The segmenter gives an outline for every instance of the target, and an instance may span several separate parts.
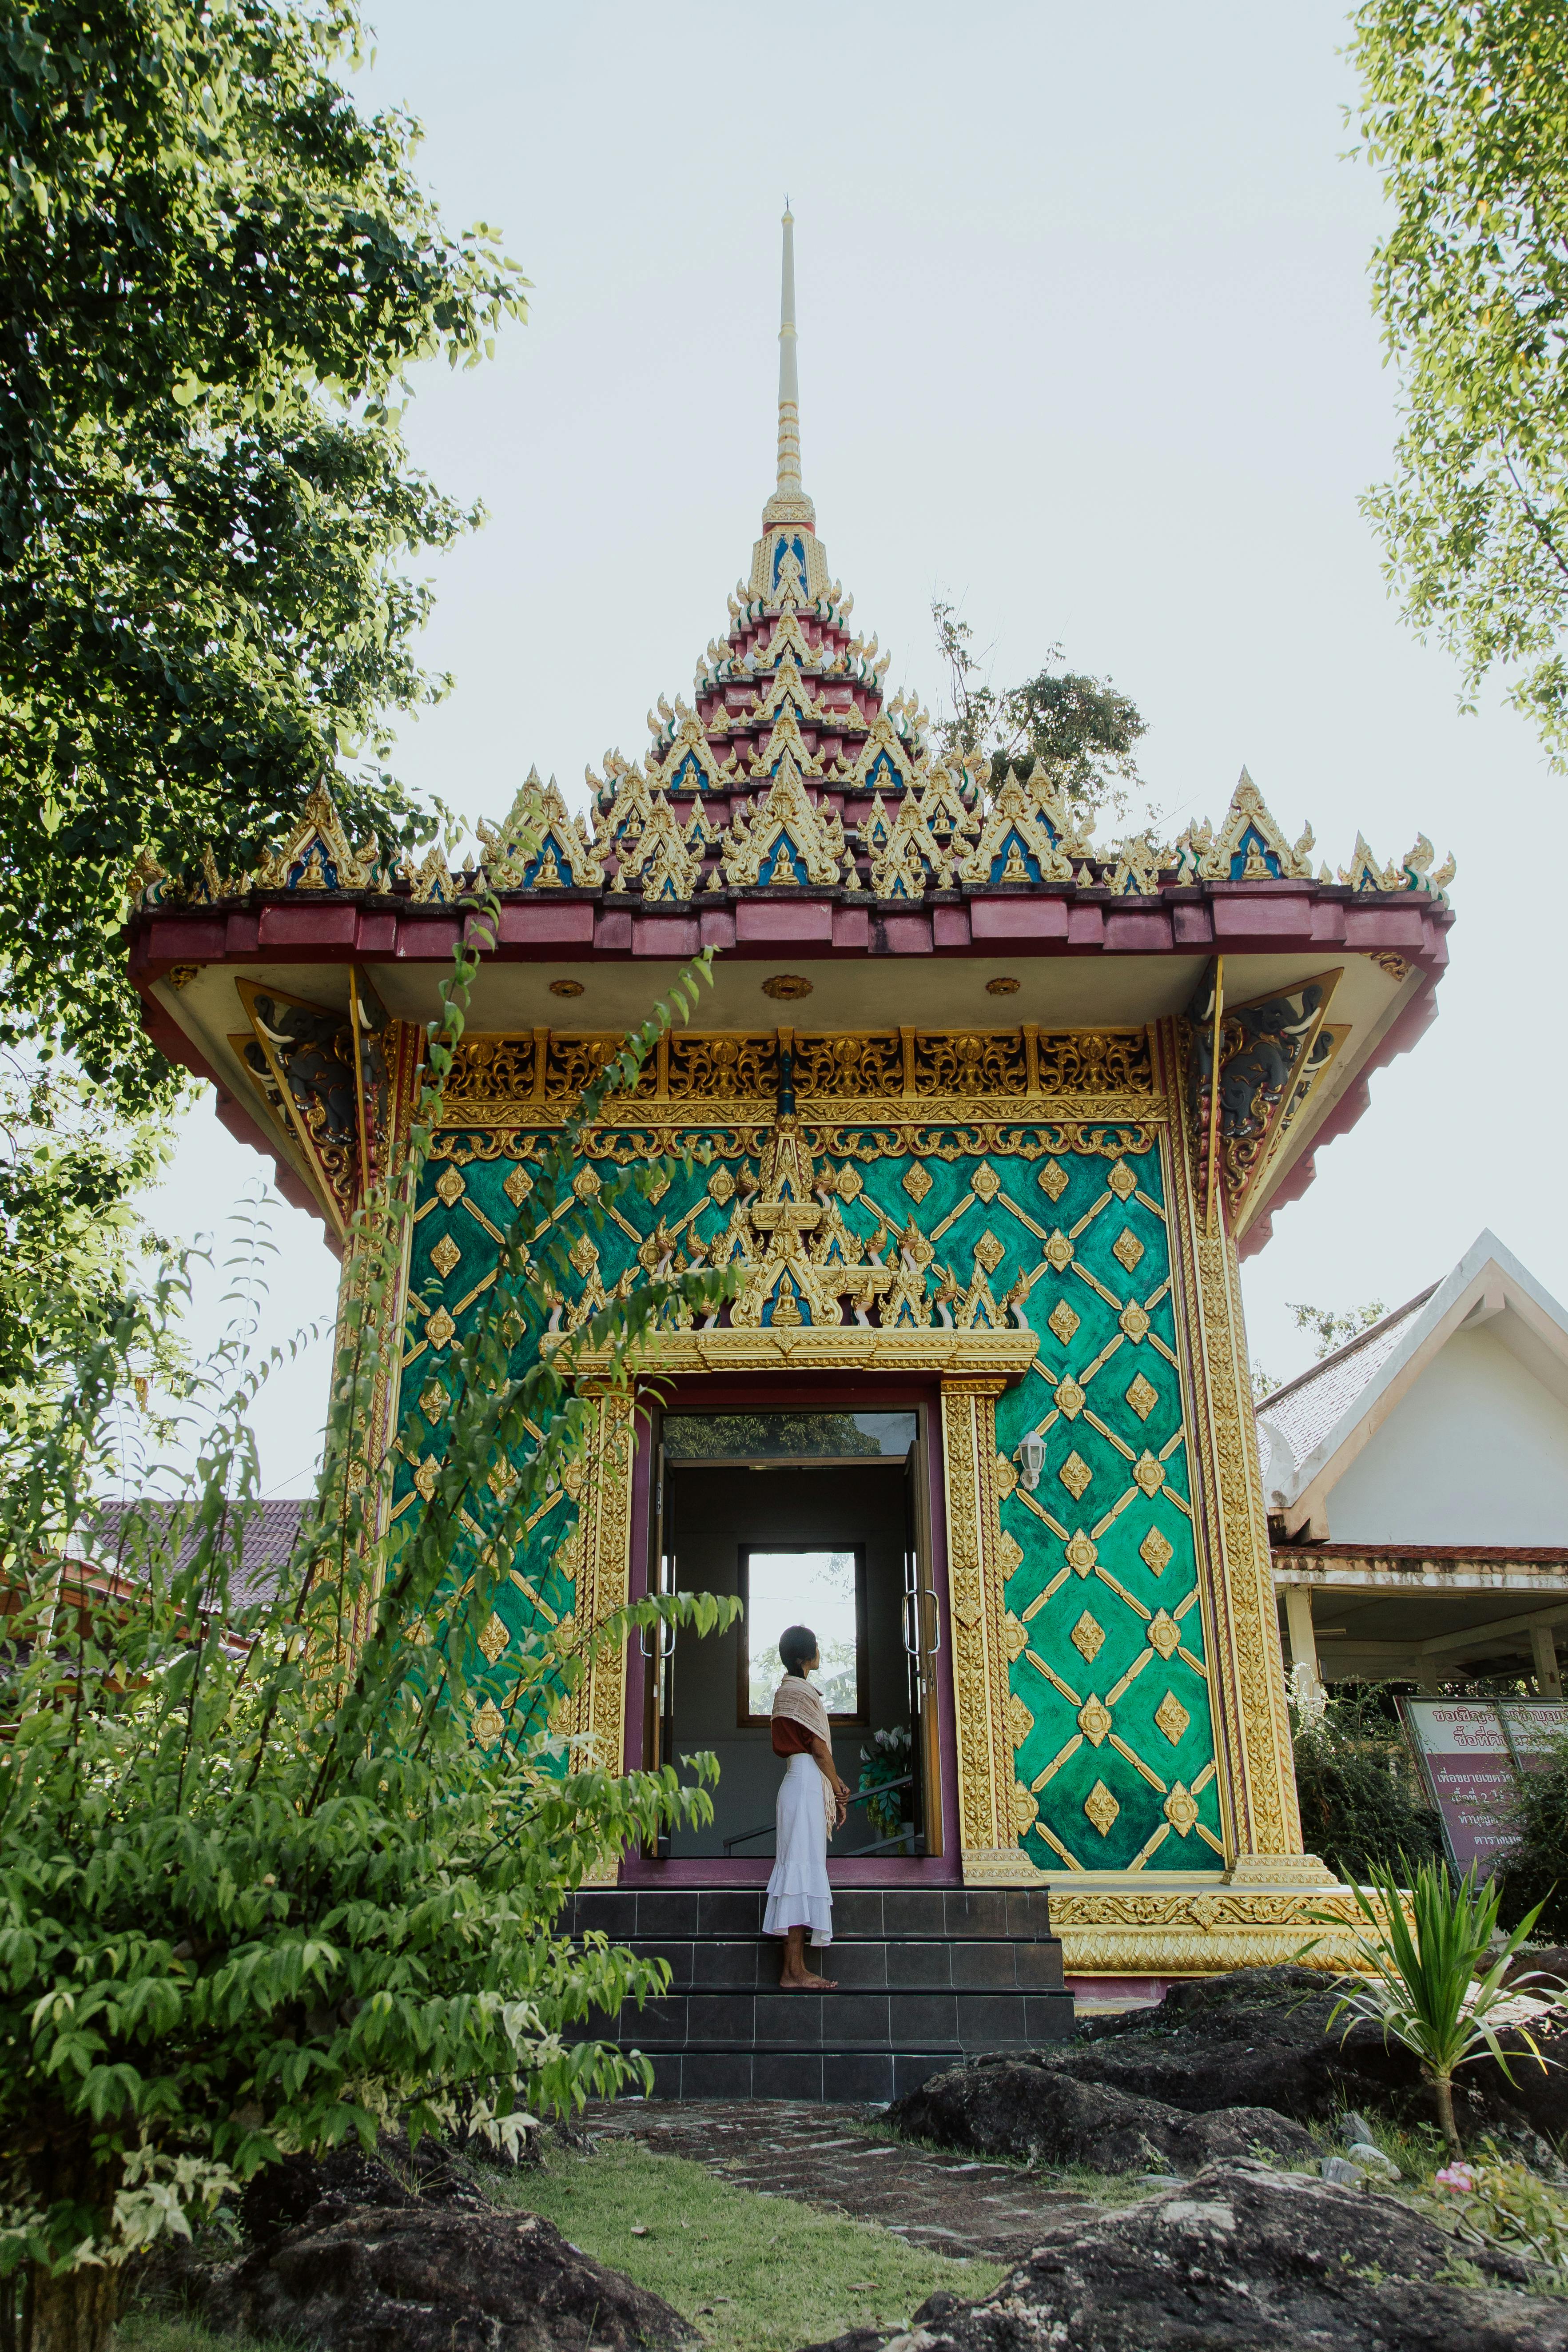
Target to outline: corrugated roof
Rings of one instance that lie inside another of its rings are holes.
[[[232,1595],[236,1604],[246,1608],[271,1597],[290,1558],[307,1505],[307,1498],[275,1498],[253,1507],[244,1531],[241,1566]],[[102,1564],[111,1565],[120,1548],[121,1524],[132,1511],[157,1512],[165,1522],[170,1512],[182,1511],[189,1517],[189,1507],[128,1503],[105,1504],[95,1525],[93,1541],[95,1554]],[[195,1535],[190,1531],[179,1542],[174,1564],[175,1573],[188,1563],[195,1549]]]
[[[1440,1286],[1435,1283],[1293,1380],[1273,1391],[1258,1405],[1259,1445],[1266,1470],[1268,1458],[1268,1431],[1284,1443],[1297,1469],[1316,1450],[1370,1383]]]

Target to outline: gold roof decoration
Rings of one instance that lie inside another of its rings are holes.
[[[1422,834],[1403,860],[1381,868],[1363,836],[1359,831],[1350,867],[1340,871],[1339,883],[1357,892],[1420,889],[1447,905],[1447,889],[1457,871],[1456,860],[1451,854],[1435,874],[1430,871],[1435,853],[1431,842]]]
[[[596,887],[604,883],[605,871],[579,826],[571,817],[553,775],[547,785],[542,784],[536,767],[531,769],[500,829],[481,819],[476,827],[488,886],[494,890],[575,887]]]
[[[985,812],[977,843],[957,869],[962,881],[982,887],[1000,884],[1073,882],[1073,857],[1086,858],[1093,852],[1081,821],[1069,811],[1038,759],[1026,780],[1008,771]]]
[[[1311,879],[1310,852],[1314,840],[1310,824],[1292,849],[1244,766],[1225,819],[1216,836],[1206,823],[1191,826],[1176,845],[1192,867],[1191,878],[1205,880]]]
[[[265,856],[254,879],[261,890],[325,889],[354,892],[373,887],[375,872],[373,850],[352,848],[328,787],[321,782],[308,794],[299,823],[289,837]],[[208,895],[235,896],[244,884],[213,894],[211,885],[216,876],[209,862]]]
[[[731,887],[754,887],[777,882],[858,888],[855,864],[847,850],[841,820],[830,804],[814,803],[806,792],[794,755],[786,750],[760,809],[752,819],[744,802],[738,808],[723,843],[721,872]]]

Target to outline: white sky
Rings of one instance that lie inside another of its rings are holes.
[[[428,663],[458,674],[453,698],[405,735],[401,772],[471,815],[501,814],[532,761],[580,800],[584,765],[612,744],[640,756],[649,703],[683,691],[747,561],[773,464],[778,219],[786,190],[796,215],[804,468],[831,566],[894,658],[888,682],[939,694],[928,610],[933,593],[962,604],[1003,683],[1040,665],[1051,646],[1132,694],[1149,722],[1142,766],[1163,811],[1220,817],[1244,760],[1291,838],[1309,816],[1331,863],[1347,864],[1359,826],[1385,860],[1424,831],[1460,862],[1440,1021],[1411,1055],[1373,1081],[1372,1107],[1246,1274],[1253,1354],[1282,1377],[1310,1360],[1284,1302],[1399,1301],[1449,1268],[1489,1223],[1557,1296],[1568,1295],[1568,1230],[1551,1206],[1564,1125],[1560,1097],[1537,1095],[1541,1044],[1516,1007],[1556,1000],[1560,916],[1548,919],[1562,794],[1524,725],[1490,696],[1479,718],[1458,716],[1453,665],[1411,640],[1389,602],[1357,496],[1387,465],[1394,401],[1367,303],[1366,265],[1381,207],[1373,174],[1345,160],[1343,16],[1333,5],[940,5],[798,0],[786,17],[723,6],[371,0],[380,45],[366,94],[423,118],[423,168],[452,226],[494,222],[535,283],[531,324],[503,335],[495,363],[471,373],[426,372],[408,419],[415,455],[453,495],[486,500],[489,526],[439,563]],[[187,1235],[210,1228],[258,1169],[200,1106],[189,1121],[162,1215]],[[257,1416],[269,1490],[301,1492],[313,1455],[325,1364],[294,1368]],[[279,1205],[276,1328],[331,1307],[335,1268],[310,1221]]]

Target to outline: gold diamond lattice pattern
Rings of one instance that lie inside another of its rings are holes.
[[[429,1318],[425,1328],[426,1337],[432,1348],[437,1349],[443,1349],[453,1336],[456,1326],[453,1318],[444,1307],[439,1307]]]
[[[971,1179],[971,1189],[981,1201],[988,1205],[994,1201],[1002,1188],[1002,1181],[996,1171],[987,1162],[983,1161]]]
[[[1136,1268],[1145,1254],[1143,1244],[1131,1227],[1126,1227],[1112,1246],[1112,1255],[1130,1275]]]
[[[1117,1160],[1110,1170],[1107,1179],[1108,1185],[1116,1197],[1125,1202],[1137,1188],[1137,1175],[1125,1160]]]
[[[1015,1748],[1022,1746],[1034,1727],[1035,1718],[1034,1715],[1016,1693],[1010,1693],[1007,1710],[1009,1736]]]
[[[501,1188],[514,1208],[519,1207],[532,1188],[532,1180],[521,1165],[512,1167]]]
[[[1173,1746],[1178,1745],[1190,1722],[1190,1713],[1169,1688],[1155,1711],[1152,1719]]]
[[[1055,1392],[1055,1401],[1058,1408],[1069,1421],[1075,1419],[1083,1408],[1086,1401],[1084,1390],[1068,1374],[1058,1385]]]
[[[1079,1328],[1081,1318],[1064,1298],[1058,1302],[1047,1319],[1048,1328],[1060,1344],[1065,1347],[1069,1343]]]
[[[1089,1466],[1074,1449],[1058,1470],[1058,1478],[1076,1501],[1079,1500],[1089,1484],[1093,1475]]]
[[[1105,1640],[1104,1631],[1089,1611],[1085,1610],[1071,1632],[1070,1640],[1088,1664],[1092,1664]]]
[[[1074,1254],[1073,1244],[1059,1228],[1051,1234],[1045,1244],[1043,1255],[1055,1272],[1061,1273],[1071,1264]]]
[[[1079,1710],[1077,1718],[1079,1728],[1091,1744],[1098,1747],[1101,1744],[1112,1727],[1112,1717],[1099,1696],[1091,1695]]]
[[[1146,1450],[1134,1465],[1132,1475],[1136,1483],[1142,1491],[1151,1497],[1160,1492],[1165,1482],[1165,1475],[1163,1466]]]
[[[1069,1179],[1058,1161],[1053,1158],[1047,1160],[1040,1170],[1037,1181],[1040,1188],[1053,1203],[1059,1199],[1068,1187]]]
[[[901,1180],[902,1189],[918,1206],[931,1191],[933,1181],[924,1167],[917,1161],[911,1164]]]
[[[1146,1420],[1158,1402],[1158,1391],[1141,1371],[1131,1382],[1125,1393],[1125,1401],[1141,1420]]]
[[[1068,1540],[1065,1549],[1068,1563],[1080,1578],[1088,1576],[1098,1563],[1099,1550],[1095,1541],[1079,1528]]]
[[[1022,1563],[1026,1556],[1022,1547],[1008,1530],[1003,1529],[997,1547],[997,1558],[1004,1578],[1011,1576]]]
[[[1146,1629],[1146,1639],[1163,1659],[1169,1660],[1180,1644],[1180,1628],[1165,1610],[1161,1609],[1151,1621]]]
[[[426,1385],[419,1398],[420,1408],[426,1419],[433,1421],[438,1419],[447,1411],[447,1392],[439,1381],[432,1378]]]
[[[431,1251],[431,1262],[437,1274],[445,1279],[461,1261],[461,1250],[449,1235],[441,1235]]]
[[[1173,1785],[1166,1798],[1163,1809],[1165,1816],[1179,1836],[1186,1837],[1199,1818],[1198,1805],[1186,1787],[1179,1781]]]
[[[1103,1838],[1107,1835],[1120,1814],[1121,1805],[1102,1780],[1098,1779],[1083,1802],[1083,1811],[1092,1825]]]
[[[498,1612],[493,1612],[478,1637],[479,1648],[489,1664],[493,1665],[505,1649],[510,1638],[509,1629]]]
[[[456,1168],[448,1166],[437,1180],[435,1188],[437,1194],[447,1208],[452,1207],[464,1192],[466,1188],[464,1177]]]
[[[1002,1261],[1005,1255],[1004,1245],[993,1232],[987,1230],[974,1248],[974,1256],[988,1276],[994,1273]]]
[[[734,1178],[727,1167],[721,1166],[710,1178],[707,1189],[712,1200],[721,1208],[734,1196],[736,1187]],[[910,1174],[917,1172],[911,1169]]]
[[[504,1728],[504,1719],[493,1700],[487,1697],[472,1717],[471,1725],[474,1738],[482,1747],[489,1748],[496,1745]]]
[[[1134,1344],[1140,1344],[1147,1335],[1151,1327],[1149,1316],[1137,1302],[1133,1300],[1124,1307],[1119,1319],[1121,1328]]]
[[[1152,1574],[1161,1575],[1173,1557],[1172,1545],[1158,1528],[1152,1526],[1139,1547],[1139,1556]]]
[[[840,1170],[837,1176],[836,1187],[838,1197],[847,1202],[852,1203],[860,1194],[864,1189],[864,1181],[858,1171],[852,1164]]]

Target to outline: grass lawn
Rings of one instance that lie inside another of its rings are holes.
[[[480,2167],[486,2189],[499,2206],[542,2212],[584,2252],[663,2297],[694,2323],[721,2352],[790,2352],[859,2325],[901,2327],[926,2295],[941,2285],[971,2298],[987,2294],[1006,2266],[983,2260],[963,2261],[915,2249],[883,2229],[730,2184],[684,2158],[650,2153],[637,2140],[608,2139],[592,2155],[552,2146],[541,2168],[517,2172]],[[237,2352],[236,2339],[216,2337],[193,2320],[134,2308],[118,2330],[117,2352]],[[252,2352],[298,2352],[276,2343]]]
[[[888,2230],[727,2183],[688,2159],[648,2152],[638,2140],[605,2140],[593,2155],[552,2147],[541,2171],[489,2174],[486,2184],[496,2200],[545,2214],[577,2247],[660,2295],[692,2320],[721,2352],[790,2352],[858,2325],[900,2326],[931,2292],[943,2286],[972,2299],[988,2293],[1005,2273],[1000,2263],[958,2260],[908,2246]]]

